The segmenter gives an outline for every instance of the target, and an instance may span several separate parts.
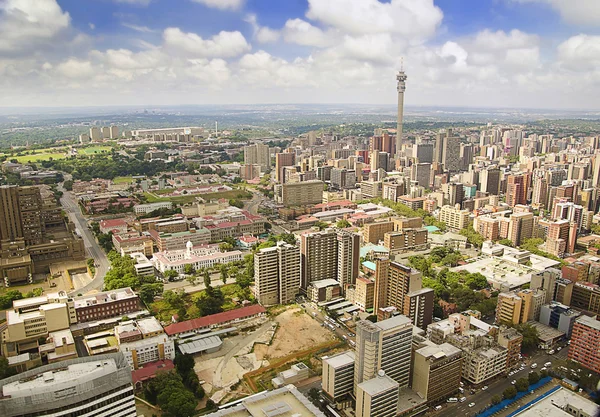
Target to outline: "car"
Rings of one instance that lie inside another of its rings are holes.
[[[458,398],[452,397],[450,398],[448,398],[447,401],[449,403],[456,403],[458,402]]]
[[[354,337],[357,336],[353,333],[348,333],[348,336],[350,337]]]
[[[442,407],[443,406],[439,405],[435,407],[435,410],[438,411],[442,409]]]
[[[535,369],[537,367],[537,363],[532,363],[530,367],[533,369]]]
[[[554,350],[550,350],[549,352],[548,350],[548,354],[552,355],[553,354],[556,352]]]
[[[461,403],[466,401],[466,397],[461,397],[459,400]]]
[[[516,380],[514,380],[510,382],[512,383],[510,384],[515,385],[516,384]]]
[[[570,345],[571,344],[571,340],[570,339],[567,343],[567,345]]]
[[[468,405],[470,409],[471,408],[475,406],[475,403],[473,402]]]
[[[552,363],[550,362],[546,362],[544,365],[544,367],[548,367],[552,365]]]
[[[461,380],[460,385],[462,387],[464,387],[464,384]]]
[[[483,386],[482,389],[484,391],[488,389],[488,386]]]
[[[556,350],[559,351],[563,348],[559,346],[559,348],[558,346]]]
[[[464,393],[464,388],[460,387],[459,386],[459,391],[461,394]]]
[[[545,371],[548,369],[546,367],[542,367],[541,370],[541,371]]]

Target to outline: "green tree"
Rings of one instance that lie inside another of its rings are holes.
[[[529,386],[529,382],[527,378],[519,378],[516,382],[515,386],[518,392],[524,392],[528,390]]]
[[[222,252],[226,252],[231,251],[234,249],[234,245],[231,245],[233,244],[226,242],[224,242],[219,244],[219,250]]]
[[[340,229],[346,228],[351,226],[350,222],[349,221],[345,219],[341,219],[336,223],[336,227]]]
[[[17,373],[15,369],[9,367],[8,359],[3,356],[0,356],[0,380],[16,374]]]
[[[328,224],[322,221],[317,221],[314,225],[314,227],[318,228],[318,230],[322,231],[328,227]]]
[[[71,180],[67,180],[63,182],[63,186],[65,190],[70,191],[72,191],[73,187],[73,181]]]
[[[13,289],[6,291],[4,294],[0,295],[0,308],[4,310],[12,307],[12,304],[14,300],[18,300],[23,298],[23,294],[19,291],[14,289]]]
[[[513,242],[509,239],[502,239],[497,242],[497,243],[503,245],[511,247],[515,247],[514,246]]]
[[[459,233],[463,236],[467,237],[467,241],[472,245],[479,248],[481,247],[484,241],[484,240],[483,236],[478,233],[473,229],[472,224],[471,224],[466,228],[462,229]]]
[[[141,299],[144,303],[149,304],[153,302],[154,298],[163,292],[164,285],[161,283],[155,283],[151,284],[142,284],[139,290],[139,295]]]
[[[517,394],[517,390],[514,386],[510,386],[503,391],[503,398],[506,399],[511,399],[515,398]]]
[[[173,309],[178,309],[183,307],[184,305],[183,292],[177,292],[170,290],[168,290],[163,292],[163,300]]]
[[[530,374],[529,372],[528,379],[529,385],[532,385],[540,381],[540,375],[536,372],[531,372]]]
[[[470,288],[474,290],[478,290],[486,288],[490,287],[489,286],[489,285],[485,276],[484,276],[480,273],[472,273],[474,274],[469,274],[469,275],[465,281],[465,284]]]
[[[496,405],[500,403],[502,401],[502,397],[500,395],[496,394],[497,395],[492,396],[491,401],[492,405]]]
[[[185,264],[184,267],[184,273],[188,275],[191,275],[195,273],[194,266],[191,264]]]
[[[280,240],[285,242],[291,245],[295,245],[297,242],[296,236],[292,233],[284,233],[277,236],[277,238],[278,242]]]
[[[181,354],[176,356],[174,360],[174,364],[179,374],[182,375],[189,373],[191,371],[193,371],[195,362],[193,356],[189,354]]]
[[[165,278],[169,281],[173,281],[175,279],[179,277],[179,273],[177,271],[173,270],[168,270],[163,273],[163,274]]]
[[[211,286],[211,279],[210,274],[208,270],[205,270],[204,273],[203,280],[205,287],[206,288],[212,287]]]
[[[531,352],[538,348],[537,347],[539,343],[539,336],[537,328],[528,323],[524,323],[516,326],[517,331],[523,335],[522,348],[523,352]]]
[[[197,299],[196,304],[201,316],[205,316],[215,314],[223,311],[222,307],[225,301],[225,299],[220,289],[221,288],[214,288],[209,286],[206,289]]]

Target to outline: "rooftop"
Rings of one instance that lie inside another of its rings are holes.
[[[324,279],[322,280],[314,281],[309,284],[313,286],[318,289],[333,286],[339,286],[339,282],[337,280],[333,279]]]
[[[134,298],[137,298],[137,296],[130,287],[125,288],[103,292],[87,296],[80,296],[74,298],[74,304],[76,309],[79,308],[94,305],[103,304],[111,302]]]
[[[247,318],[256,315],[265,313],[267,309],[257,304],[236,309],[203,317],[169,325],[164,329],[167,334],[171,336],[176,334],[188,332],[228,322],[234,320]]]
[[[599,406],[593,402],[561,386],[558,390],[543,398],[534,404],[515,414],[515,416],[524,417],[570,417],[573,415],[579,415],[596,416],[600,410]],[[579,410],[572,413],[568,412],[568,408]]]
[[[362,389],[366,393],[372,396],[385,392],[392,389],[398,389],[399,384],[387,375],[383,374],[378,376],[374,378],[363,382],[358,385],[358,388]]]
[[[581,324],[592,328],[596,330],[600,330],[600,321],[599,321],[592,317],[586,316],[584,315],[577,319],[576,322]]]
[[[355,356],[354,351],[349,350],[330,357],[323,358],[323,361],[328,363],[332,368],[338,368],[347,365],[353,364],[355,360]]]

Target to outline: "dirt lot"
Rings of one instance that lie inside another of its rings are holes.
[[[300,308],[291,308],[275,317],[275,320],[278,324],[278,328],[270,346],[259,344],[255,345],[254,352],[258,360],[277,358],[285,356],[296,351],[304,350],[332,340],[333,338],[332,334],[321,326],[317,321],[312,318]]]

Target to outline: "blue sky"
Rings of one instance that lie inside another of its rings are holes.
[[[191,104],[282,103],[289,102],[390,104],[395,102],[395,72],[403,59],[408,78],[406,100],[407,105],[454,105],[476,107],[597,108],[596,99],[600,89],[600,0],[587,0],[35,0],[0,0],[0,87],[7,96],[1,105],[38,106],[92,104]]]

